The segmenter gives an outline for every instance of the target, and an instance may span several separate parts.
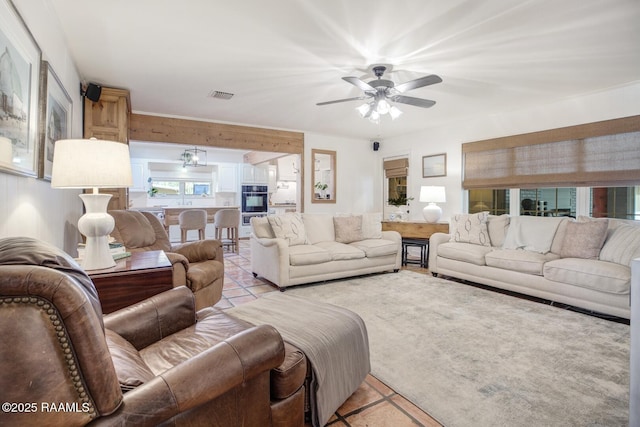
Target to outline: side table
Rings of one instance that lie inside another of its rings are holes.
[[[425,221],[382,221],[382,231],[392,230],[399,232],[402,237],[403,244],[402,245],[402,265],[406,265],[409,263],[419,263],[421,267],[428,268],[428,253],[429,249],[428,244],[430,236],[436,232],[449,233],[449,223],[428,223]],[[419,262],[412,262],[407,259],[407,254],[409,246],[415,246],[420,248],[421,254]]]
[[[172,266],[164,251],[145,251],[143,252],[133,252],[131,256],[116,261],[116,266],[106,269],[86,271],[95,285],[102,307],[103,313],[107,314],[140,301],[157,294],[173,288],[173,275]]]

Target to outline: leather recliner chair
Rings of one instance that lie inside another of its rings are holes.
[[[193,292],[184,287],[178,287],[103,317],[96,291],[90,279],[71,257],[54,247],[30,238],[0,238],[0,332],[4,337],[0,349],[0,386],[4,402],[14,402],[0,413],[0,426],[46,425],[56,426],[109,425],[154,426],[158,425],[221,426],[302,426],[304,422],[304,379],[306,371],[306,358],[302,352],[284,343],[276,329],[267,325],[254,327],[211,307],[195,312]]]
[[[220,241],[211,239],[172,245],[164,227],[158,218],[152,213],[129,210],[114,210],[108,212],[115,219],[115,226],[111,236],[117,241],[124,244],[126,250],[131,252],[155,250],[161,250],[165,252],[173,267],[173,287],[186,286],[193,291],[196,299],[196,310],[216,304],[221,299],[224,276],[224,267],[223,250]]]

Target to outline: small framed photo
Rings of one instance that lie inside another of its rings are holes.
[[[42,61],[41,65],[40,90],[39,123],[39,159],[38,178],[50,181],[53,162],[54,145],[57,140],[66,139],[70,139],[72,128],[72,100],[55,73],[47,61]]]
[[[438,177],[446,176],[447,173],[446,168],[446,152],[441,154],[425,156],[422,157],[423,178]]]
[[[15,174],[36,177],[38,172],[38,85],[41,51],[22,19],[10,0],[0,0],[0,171]]]

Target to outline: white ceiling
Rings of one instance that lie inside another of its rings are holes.
[[[276,128],[342,135],[365,139],[390,137],[471,117],[527,107],[623,86],[640,80],[640,0],[368,0],[189,0],[185,1],[155,0],[51,0],[82,78],[86,81],[130,89],[133,111]],[[400,105],[404,115],[392,122],[387,116],[378,126],[360,118],[355,110],[361,101],[316,107],[317,102],[357,96],[362,92],[340,78],[351,75],[371,80],[370,65],[380,63],[393,65],[393,71],[385,76],[399,83],[434,73],[444,79],[442,83],[410,91],[407,95],[435,100],[437,104],[429,109]],[[207,97],[212,89],[236,94],[230,101]]]

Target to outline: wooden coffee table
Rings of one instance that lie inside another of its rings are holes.
[[[131,257],[124,258],[116,261],[116,266],[106,269],[87,271],[97,290],[104,315],[141,301],[149,297],[173,288],[173,277],[172,266],[164,251],[145,251],[143,252],[134,252]]]

